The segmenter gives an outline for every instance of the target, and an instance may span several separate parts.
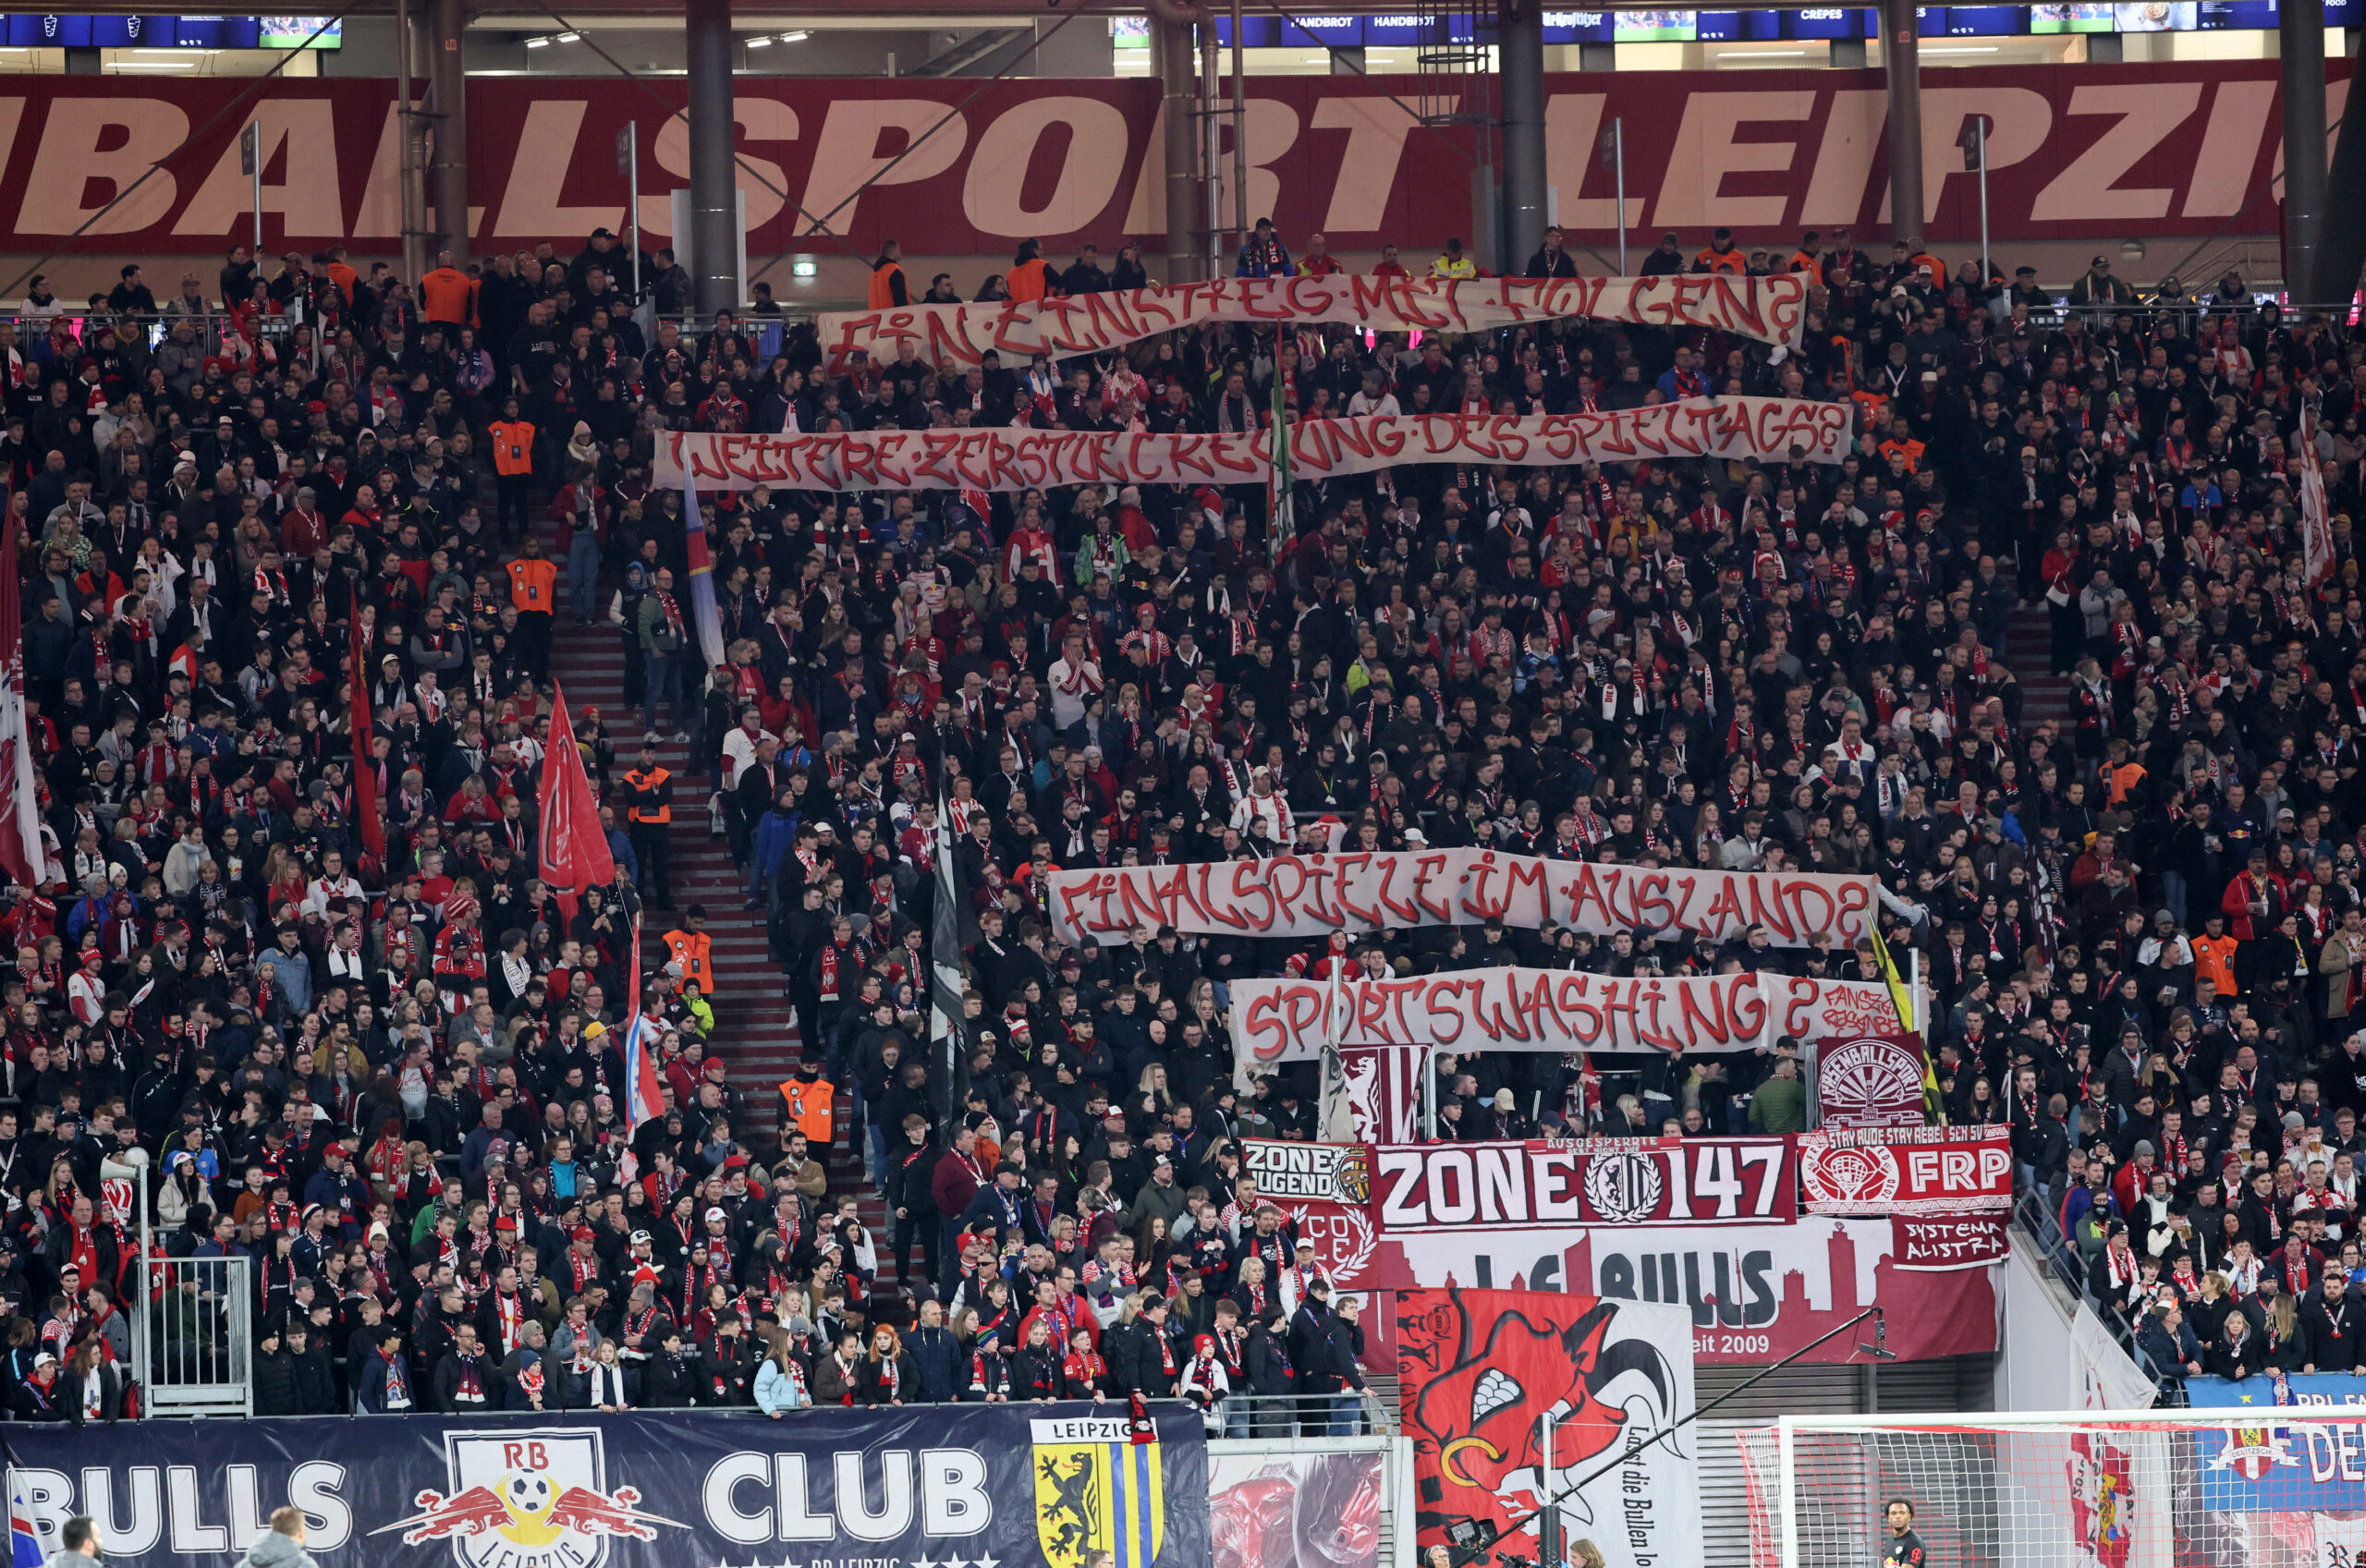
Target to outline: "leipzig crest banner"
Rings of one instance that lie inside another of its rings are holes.
[[[2008,1127],[1990,1126],[1819,1131],[1799,1136],[1798,1170],[1801,1196],[1811,1212],[1823,1214],[1923,1216],[2004,1212],[2012,1208],[2014,1165]]]
[[[1096,1552],[1111,1553],[1116,1568],[1211,1568],[1208,1453],[1201,1418],[1179,1403],[1162,1402],[1147,1429],[1135,1431],[1120,1405],[930,1405],[876,1410],[813,1409],[774,1423],[753,1411],[570,1415],[555,1424],[493,1417],[150,1422],[22,1428],[12,1437],[17,1479],[45,1552],[56,1552],[64,1521],[84,1512],[102,1519],[110,1560],[232,1568],[280,1504],[299,1505],[309,1517],[309,1549],[322,1562],[365,1562],[382,1568],[674,1568],[750,1563],[833,1568],[848,1560],[966,1562],[986,1568],[1083,1568]]]
[[[1516,1554],[1534,1551],[1536,1500],[1593,1478],[1562,1503],[1570,1561],[1590,1560],[1580,1542],[1592,1542],[1607,1568],[1662,1568],[1701,1562],[1696,1429],[1685,1428],[1646,1444],[1642,1440],[1678,1425],[1693,1413],[1694,1381],[1688,1318],[1677,1307],[1575,1295],[1452,1288],[1407,1291],[1396,1297],[1397,1367],[1406,1433],[1413,1440],[1420,1544],[1445,1545],[1452,1525],[1492,1525]],[[1550,1451],[1543,1447],[1540,1415],[1555,1414]]]

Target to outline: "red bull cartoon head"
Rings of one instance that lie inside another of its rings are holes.
[[[1426,1531],[1457,1519],[1489,1520],[1503,1534],[1527,1523],[1541,1489],[1558,1488],[1586,1461],[1611,1449],[1628,1417],[1625,1408],[1599,1397],[1612,1380],[1635,1372],[1663,1414],[1674,1405],[1674,1380],[1664,1356],[1646,1340],[1610,1338],[1618,1310],[1616,1302],[1596,1302],[1567,1325],[1541,1322],[1518,1310],[1496,1315],[1482,1345],[1471,1344],[1471,1323],[1456,1291],[1445,1307],[1399,1328],[1405,1356],[1442,1368],[1423,1381],[1408,1417],[1420,1461],[1434,1455],[1434,1477],[1421,1465],[1420,1523]],[[1541,1450],[1539,1416],[1555,1415],[1551,1454]]]

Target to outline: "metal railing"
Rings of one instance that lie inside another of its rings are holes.
[[[144,1412],[153,1416],[252,1416],[252,1355],[255,1343],[251,1258],[237,1257],[154,1259],[146,1264],[146,1281],[135,1323],[135,1375],[145,1392]]]
[[[1214,1406],[1223,1422],[1220,1435],[1226,1438],[1395,1436],[1399,1431],[1391,1404],[1370,1388],[1334,1394],[1267,1395],[1235,1390]]]

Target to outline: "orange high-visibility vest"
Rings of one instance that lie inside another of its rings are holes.
[[[815,1149],[828,1149],[834,1138],[835,1087],[828,1079],[818,1077],[811,1083],[793,1076],[777,1086],[784,1101],[786,1122],[806,1136]]]
[[[522,614],[549,612],[552,607],[555,578],[555,565],[545,558],[520,557],[508,563],[506,569],[512,584],[513,605]]]
[[[714,991],[711,964],[712,941],[707,933],[692,933],[683,929],[666,932],[663,939],[674,962],[681,966],[684,981],[697,980],[702,995],[713,997]]]
[[[532,466],[531,450],[537,429],[530,422],[522,420],[496,420],[490,428],[496,470],[499,475],[513,476],[531,474]]]

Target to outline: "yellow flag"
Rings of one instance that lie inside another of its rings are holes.
[[[1868,932],[1877,963],[1890,994],[1902,1033],[1917,1034],[1911,998],[1876,924],[1869,924]],[[1946,1119],[1933,1064],[1927,1047],[1923,1051],[1923,1091],[1926,1117],[1935,1124],[1944,1124]]]

